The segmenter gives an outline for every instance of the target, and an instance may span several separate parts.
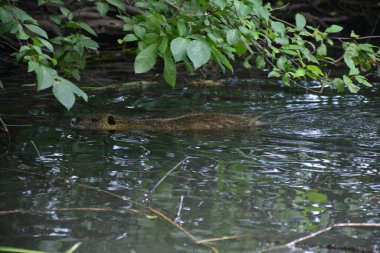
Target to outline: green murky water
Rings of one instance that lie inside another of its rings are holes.
[[[13,212],[0,214],[0,245],[55,252],[66,250],[77,242],[83,243],[75,252],[212,252],[209,248],[197,244],[178,228],[135,203],[154,208],[176,222],[198,239],[219,238],[225,236],[247,235],[239,239],[215,242],[214,247],[223,252],[253,252],[287,242],[333,224],[351,222],[380,223],[380,96],[326,96],[261,89],[254,84],[267,80],[242,80],[238,87],[220,88],[179,88],[175,90],[160,87],[128,91],[115,89],[91,92],[90,104],[78,104],[71,112],[66,112],[46,93],[35,93],[25,87],[21,93],[10,88],[0,92],[0,112],[9,126],[11,134],[11,148],[0,159],[0,210]],[[238,131],[191,133],[182,132],[164,133],[140,132],[116,133],[91,133],[75,132],[69,128],[69,118],[89,112],[111,112],[138,118],[172,117],[191,112],[224,112],[242,114],[264,114],[267,125],[252,131]],[[361,247],[369,249],[374,245],[380,245],[380,231],[373,228],[362,229],[342,228],[299,244],[296,252],[327,251],[326,245]],[[6,136],[1,132],[1,151],[6,152]],[[152,191],[165,174],[180,163],[178,167],[173,171]],[[80,184],[104,190],[108,193],[85,187]],[[39,157],[31,141],[35,143],[40,153]],[[46,172],[43,177],[41,161]]]

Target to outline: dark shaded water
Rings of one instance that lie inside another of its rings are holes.
[[[248,235],[237,240],[227,240],[213,244],[222,252],[251,252],[287,242],[333,224],[347,222],[380,223],[380,217],[380,97],[355,95],[325,96],[258,89],[255,82],[267,82],[264,80],[243,81],[238,87],[222,88],[182,88],[171,90],[163,87],[132,90],[109,90],[93,92],[89,104],[78,104],[71,112],[66,112],[47,94],[24,89],[21,94],[11,88],[0,92],[0,112],[7,124],[24,126],[9,126],[12,139],[11,150],[0,158],[0,211],[20,211],[0,214],[0,245],[20,247],[54,252],[66,250],[78,241],[83,243],[75,252],[212,252],[208,248],[194,243],[188,236],[168,222],[148,212],[130,200],[155,208],[180,224],[198,239],[238,235]],[[75,132],[68,127],[70,118],[87,112],[111,112],[138,118],[171,117],[191,112],[218,112],[264,114],[267,125],[256,130],[243,132],[165,133],[132,132],[126,133],[93,133]],[[373,228],[361,229],[342,228],[299,244],[298,252],[321,251],[327,245],[362,247],[367,249],[380,244],[380,231]],[[150,192],[164,175],[182,160],[180,166],[166,177],[154,192]],[[123,199],[93,189],[82,187],[79,183],[115,193]],[[38,147],[46,173],[44,178],[40,161],[31,141]],[[0,138],[4,152],[6,140],[3,133]]]

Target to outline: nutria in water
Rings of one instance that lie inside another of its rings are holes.
[[[164,119],[129,119],[128,117],[111,115],[112,114],[100,114],[90,115],[74,118],[72,119],[70,124],[73,129],[81,129],[109,131],[127,131],[131,130],[154,131],[172,131],[176,130],[183,131],[190,130],[237,129],[250,129],[262,124],[260,120],[261,116],[245,116],[226,114],[208,113],[210,114],[193,114],[185,115],[180,117]]]

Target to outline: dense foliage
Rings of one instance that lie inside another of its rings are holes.
[[[322,30],[309,25],[303,15],[297,13],[294,25],[272,16],[272,8],[269,3],[263,4],[261,0],[228,0],[206,1],[201,0],[185,1],[175,0],[137,1],[134,6],[140,10],[138,15],[128,15],[125,2],[120,0],[97,0],[93,4],[101,15],[110,15],[110,9],[117,9],[118,13],[117,17],[124,22],[125,37],[119,39],[119,43],[128,43],[136,46],[135,73],[144,73],[152,69],[158,58],[162,58],[164,65],[163,75],[168,84],[174,87],[176,83],[176,63],[183,62],[188,71],[193,71],[214,60],[224,72],[227,69],[233,72],[233,62],[241,58],[245,67],[250,68],[252,64],[258,68],[268,72],[268,77],[280,78],[285,86],[300,85],[302,80],[318,80],[321,84],[322,90],[326,87],[343,91],[347,88],[350,92],[357,93],[361,86],[371,87],[365,74],[379,68],[377,63],[380,59],[380,51],[378,47],[368,43],[360,43],[360,36],[351,31],[351,38],[331,37],[344,29],[337,25],[332,25]],[[59,14],[49,16],[50,21],[65,29],[65,34],[50,38],[37,20],[33,18],[16,2],[7,1],[0,4],[0,35],[11,34],[19,41],[19,47],[14,55],[18,61],[25,62],[28,66],[28,72],[35,72],[38,91],[52,87],[54,96],[69,110],[75,102],[75,94],[87,100],[87,95],[68,79],[73,78],[79,80],[81,71],[85,66],[88,53],[97,52],[96,31],[87,23],[76,19],[65,2],[60,0],[38,0],[38,4],[42,6],[47,4],[59,6]],[[329,77],[331,66],[342,65],[347,66],[347,73],[333,78]],[[335,58],[328,53],[338,48],[342,48],[342,55]]]

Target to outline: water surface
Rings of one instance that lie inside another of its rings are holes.
[[[174,90],[161,86],[135,90],[113,89],[90,91],[90,103],[80,103],[68,113],[46,93],[35,93],[27,88],[20,90],[10,88],[0,93],[1,113],[9,126],[12,140],[9,151],[0,158],[0,210],[13,212],[0,215],[0,245],[55,252],[66,250],[77,242],[83,243],[75,252],[212,252],[206,247],[196,244],[178,228],[133,202],[154,208],[179,224],[199,240],[226,236],[247,235],[239,239],[216,242],[214,246],[222,252],[253,252],[287,242],[333,224],[351,222],[380,223],[380,139],[379,135],[380,97],[359,95],[318,95],[260,88],[257,83],[269,81],[265,79],[243,79],[238,85],[226,88],[180,87]],[[115,113],[136,118],[173,117],[192,112],[220,112],[240,114],[263,114],[267,125],[251,131],[195,132],[122,132],[110,133],[76,132],[69,128],[69,118],[91,112]],[[300,244],[296,252],[305,252],[310,249],[328,252],[326,245],[362,247],[367,249],[380,244],[380,230],[341,228]],[[152,191],[159,181],[177,164],[181,164],[172,172]],[[2,151],[6,151],[6,137],[1,133]],[[81,186],[81,184],[104,190],[117,196]],[[35,143],[41,156],[39,157],[31,141]]]

